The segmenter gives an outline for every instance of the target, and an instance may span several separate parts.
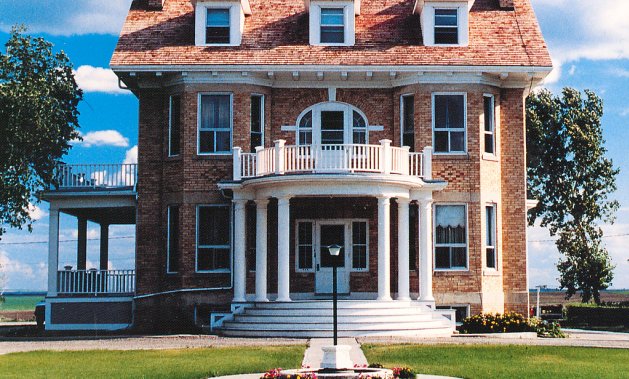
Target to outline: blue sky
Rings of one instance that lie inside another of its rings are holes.
[[[629,137],[629,20],[629,2],[613,0],[532,0],[554,60],[556,68],[544,85],[557,93],[564,86],[594,90],[605,101],[604,132],[610,156],[621,169],[616,196],[622,206],[615,225],[605,226],[606,244],[616,264],[614,288],[629,288],[629,156],[627,152]],[[106,69],[131,0],[58,0],[44,2],[33,0],[0,0],[0,42],[2,50],[12,24],[21,23],[28,25],[31,33],[43,36],[69,55],[77,72],[77,80],[86,93],[80,108],[80,121],[84,142],[76,145],[65,160],[70,163],[88,163],[131,162],[135,159],[137,140],[138,103],[134,96],[119,90],[114,75]],[[46,288],[48,221],[47,203],[42,203],[31,212],[36,220],[33,233],[11,230],[0,240],[0,263],[6,289],[42,290]],[[559,256],[546,229],[534,227],[529,229],[530,285],[546,284],[554,287],[558,285],[555,265]],[[133,226],[113,226],[110,231],[110,268],[134,268]],[[76,219],[66,216],[61,219],[60,264],[75,263]],[[89,224],[88,229],[88,267],[97,267],[99,227]]]

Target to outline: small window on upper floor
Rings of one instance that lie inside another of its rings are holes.
[[[337,1],[333,2],[325,1],[311,1],[309,6],[310,40],[310,45],[341,46],[353,46],[355,42],[355,15],[356,10],[354,2],[351,0],[346,1]]]
[[[230,8],[207,8],[206,27],[206,36],[205,40],[207,44],[230,44]]]
[[[434,44],[459,44],[458,33],[458,9],[435,9],[434,32]]]

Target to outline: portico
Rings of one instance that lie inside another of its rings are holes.
[[[346,257],[341,264],[341,273],[345,268],[348,273],[369,270],[369,262],[359,263],[367,256],[368,224],[364,217],[346,214],[341,218],[327,218],[314,220],[291,217],[291,208],[297,200],[308,198],[321,199],[321,207],[325,206],[325,199],[338,198],[352,199],[361,198],[377,199],[374,225],[377,230],[377,264],[375,268],[377,280],[377,291],[374,298],[380,301],[411,301],[409,269],[409,216],[411,207],[418,207],[417,228],[419,240],[420,261],[419,268],[420,292],[418,300],[429,304],[434,302],[432,291],[432,193],[443,189],[447,183],[415,176],[386,173],[335,172],[319,173],[302,172],[294,175],[267,175],[218,184],[221,189],[231,190],[233,194],[234,222],[234,293],[233,302],[265,302],[271,300],[285,303],[293,300],[291,295],[296,289],[290,288],[291,272],[313,272],[315,280],[322,275],[326,265],[324,258],[326,243],[330,241],[345,247]],[[246,249],[244,236],[247,232],[246,217],[246,204],[254,201],[256,230],[255,245],[255,293],[246,290]],[[268,265],[268,206],[271,199],[277,200],[277,295],[269,296],[267,285],[270,273],[276,270]],[[395,199],[397,218],[394,223],[397,227],[397,242],[391,239],[391,199]],[[397,266],[397,293],[391,291],[392,253]],[[295,242],[294,250],[296,269],[291,269],[291,241]],[[315,286],[314,295],[321,291],[320,286]],[[430,164],[430,157],[424,157],[424,163]],[[352,298],[352,291],[347,291],[348,298]],[[397,252],[392,249],[392,241],[397,248]],[[306,237],[301,237],[304,230],[308,233]],[[282,141],[276,144],[284,147]]]

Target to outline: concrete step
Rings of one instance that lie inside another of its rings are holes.
[[[248,308],[246,311],[247,314],[259,316],[286,315],[316,317],[323,317],[332,314],[332,308],[322,308],[318,309],[314,308],[299,308],[295,307],[291,308],[264,308],[256,306],[255,308]],[[341,316],[356,316],[360,315],[369,316],[387,316],[392,314],[390,309],[350,308],[352,309],[338,309],[338,314]],[[410,307],[397,309],[393,313],[394,315],[432,315],[431,311],[420,308],[415,308]]]
[[[260,315],[248,312],[245,314],[238,314],[234,316],[234,322],[264,323],[293,323],[300,324],[323,323],[333,323],[333,317],[329,311],[327,314],[314,316],[301,314],[297,315],[276,314]],[[423,314],[381,315],[338,315],[338,323],[360,323],[381,322],[385,320],[392,323],[399,322],[424,322],[433,320],[432,314]]]
[[[354,331],[383,330],[402,330],[436,328],[440,327],[445,324],[438,320],[415,322],[391,322],[387,320],[381,320],[383,321],[366,323],[362,322],[338,322],[338,330]],[[333,330],[332,322],[292,323],[256,322],[226,321],[223,325],[223,329],[235,329],[263,331],[268,330],[302,330],[306,329],[311,330]]]
[[[254,330],[232,329],[221,329],[220,334],[224,336],[237,337],[273,337],[296,338],[330,338],[332,334],[331,330],[327,331],[319,330],[295,330],[291,331],[281,330],[266,330],[262,331]],[[404,330],[392,330],[388,329],[382,330],[373,330],[353,331],[339,330],[338,335],[340,337],[380,336],[406,336],[429,337],[450,337],[452,334],[452,329],[447,327],[441,328],[422,329]]]
[[[337,305],[338,309],[360,308],[363,309],[367,308],[374,309],[401,309],[408,308],[412,306],[420,307],[428,309],[429,308],[410,301],[375,301],[353,300],[339,300]],[[332,300],[309,300],[305,301],[275,302],[261,302],[255,303],[255,307],[268,308],[312,308],[316,309],[327,308],[332,308],[333,304]]]

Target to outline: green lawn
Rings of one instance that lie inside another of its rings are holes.
[[[299,368],[305,351],[305,346],[292,346],[288,347],[241,347],[196,349],[129,351],[105,351],[57,352],[45,351],[0,355],[0,378],[91,378],[199,378],[224,375],[259,372],[278,367],[287,368]]]
[[[6,302],[0,303],[0,311],[20,311],[35,310],[35,306],[38,302],[43,300],[44,296],[18,296],[4,295],[5,301]]]
[[[362,345],[369,363],[381,363],[386,367],[409,366],[417,373],[460,377],[461,378],[555,378],[629,378],[629,350],[569,347],[496,345],[480,346],[440,345]]]

